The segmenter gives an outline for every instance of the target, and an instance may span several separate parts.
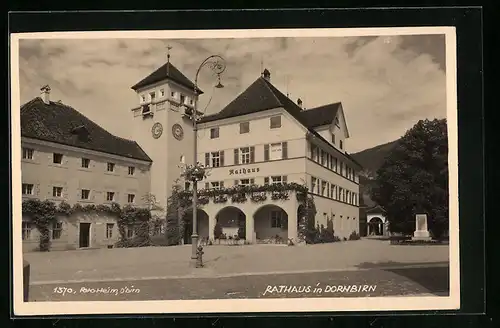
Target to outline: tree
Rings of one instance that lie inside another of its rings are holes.
[[[415,230],[415,215],[425,213],[428,218],[428,226],[434,237],[438,238],[444,231],[448,230],[448,159],[447,125],[446,119],[422,120],[409,130],[405,134],[399,141],[397,146],[388,154],[378,171],[371,192],[372,199],[385,209],[391,232],[398,232],[410,234]]]

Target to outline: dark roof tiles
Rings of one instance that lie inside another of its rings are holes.
[[[73,108],[58,102],[45,103],[38,97],[25,104],[21,108],[21,136],[25,137],[77,147],[145,161],[151,162],[151,159],[138,144],[134,141],[115,136]]]
[[[314,108],[303,110],[301,113],[302,118],[309,128],[315,128],[321,126],[328,125],[332,123],[342,103],[338,102],[336,103],[330,104]]]
[[[189,79],[172,64],[168,62],[162,66],[130,88],[137,90],[143,87],[165,80],[169,79],[191,90],[194,90],[195,86],[193,82]],[[198,89],[198,94],[203,94],[202,90]]]
[[[326,143],[335,151],[340,153],[350,159],[352,162],[361,167],[361,165],[357,162],[348,154],[340,151],[334,147],[313,128],[321,125],[329,119],[331,124],[336,114],[335,110],[341,107],[339,103],[323,106],[314,109],[304,110],[293,101],[282,93],[267,80],[263,77],[260,77],[224,108],[218,113],[206,116],[200,119],[200,123],[205,123],[228,118],[236,117],[276,108],[282,108],[286,111],[308,130],[310,134]]]

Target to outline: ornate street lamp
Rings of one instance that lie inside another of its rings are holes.
[[[198,75],[203,67],[207,66],[217,75],[218,83],[215,87],[220,89],[224,87],[221,83],[220,77],[226,68],[226,64],[224,58],[219,55],[213,55],[206,58],[201,64],[196,72],[194,90],[194,91],[197,96],[199,91],[198,86]],[[193,222],[192,223],[193,230],[191,238],[192,246],[192,253],[191,258],[196,260],[197,256],[198,239],[197,214],[197,180],[193,180],[192,218]],[[195,101],[192,117],[194,134],[194,158],[193,162],[195,166],[198,165],[197,154],[197,115],[197,105],[198,101]]]

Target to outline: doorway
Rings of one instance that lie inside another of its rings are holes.
[[[81,248],[85,248],[90,246],[90,229],[91,223],[80,223],[79,236],[79,247]]]

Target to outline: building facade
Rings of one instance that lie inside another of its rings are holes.
[[[209,170],[209,177],[202,182],[205,189],[228,188],[239,185],[264,185],[288,182],[307,185],[314,200],[317,211],[315,223],[326,227],[331,222],[336,236],[347,239],[352,232],[359,233],[359,165],[345,151],[349,135],[341,102],[310,109],[303,109],[300,99],[296,104],[271,84],[269,71],[265,70],[259,78],[219,113],[202,118],[199,124],[198,141],[198,158]],[[299,204],[294,196],[286,200],[267,200],[258,204],[249,201],[236,204],[210,202],[204,205],[198,219],[198,231],[201,238],[213,239],[215,223],[219,223],[226,235],[235,235],[240,228],[244,228],[244,238],[251,243],[276,237],[297,240]]]
[[[117,203],[121,205],[144,206],[144,196],[150,194],[150,172],[151,160],[136,142],[117,137],[108,132],[73,108],[62,103],[50,101],[50,87],[44,87],[40,96],[23,105],[21,109],[21,141],[22,153],[21,168],[23,201],[31,199],[50,200],[57,205],[63,201],[69,204],[93,205]],[[59,216],[57,222],[50,227],[51,249],[68,249],[106,247],[115,243],[118,239],[118,228],[115,217],[96,213],[76,213],[70,216]],[[32,251],[39,247],[39,233],[25,213],[22,222],[23,251]]]

